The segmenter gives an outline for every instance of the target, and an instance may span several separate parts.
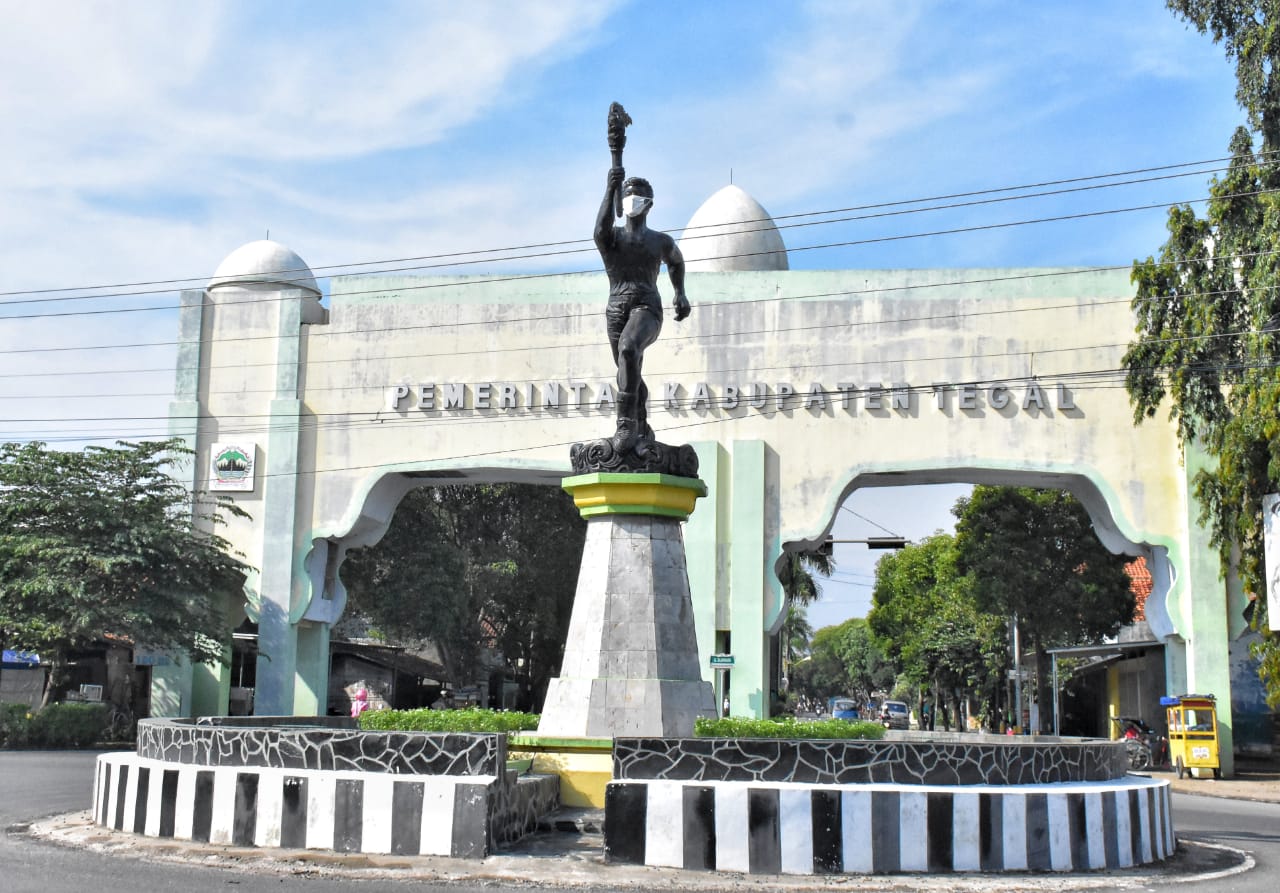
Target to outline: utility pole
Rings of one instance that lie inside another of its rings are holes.
[[[1022,727],[1022,674],[1020,660],[1020,642],[1018,624],[1018,616],[1015,611],[1012,619],[1013,627],[1014,674],[1015,680],[1015,727],[1026,733]]]

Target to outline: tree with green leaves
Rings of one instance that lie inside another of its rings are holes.
[[[780,635],[784,675],[789,675],[791,667],[804,658],[809,652],[813,630],[807,619],[807,610],[802,606],[790,604]]]
[[[899,670],[902,679],[923,691],[931,691],[940,709],[944,724],[949,728],[951,716],[961,716],[961,705],[976,697],[989,719],[998,713],[1002,673],[1008,659],[1003,619],[982,611],[974,599],[972,581],[960,572],[955,537],[940,533],[882,558],[877,565],[872,609],[868,618],[872,633]]]
[[[834,558],[829,552],[820,550],[788,551],[784,556],[778,574],[780,582],[789,602],[794,605],[806,606],[816,601],[820,594],[815,576],[829,577],[835,568]]]
[[[787,551],[779,564],[778,577],[787,600],[788,612],[784,625],[774,643],[778,650],[778,665],[780,673],[787,678],[792,691],[796,691],[791,682],[790,667],[794,659],[788,653],[794,646],[794,624],[798,619],[808,628],[803,609],[817,600],[821,593],[815,576],[829,577],[834,568],[834,560],[829,552],[820,550]],[[778,691],[771,701],[771,713],[783,709],[783,693]]]
[[[52,665],[44,700],[62,683],[68,653],[116,635],[139,647],[205,662],[224,660],[231,625],[228,612],[243,600],[246,566],[229,551],[229,544],[216,532],[227,516],[246,516],[229,498],[191,492],[169,474],[174,465],[191,461],[191,453],[179,441],[120,443],[111,448],[92,446],[80,452],[50,450],[42,443],[0,444],[0,639],[6,647],[35,651]]]
[[[833,626],[820,629],[814,633],[810,641],[808,656],[793,665],[789,677],[791,690],[798,695],[818,704],[826,703],[827,698],[851,694],[848,674],[836,647],[839,627]]]
[[[1247,591],[1256,595],[1255,628],[1265,631],[1267,581],[1264,566],[1262,496],[1280,489],[1280,270],[1280,48],[1280,4],[1274,0],[1168,0],[1170,9],[1222,45],[1236,67],[1237,97],[1246,121],[1230,138],[1231,161],[1225,175],[1210,182],[1210,200],[1202,217],[1186,204],[1169,209],[1168,236],[1158,255],[1133,264],[1137,337],[1125,354],[1126,383],[1138,423],[1157,414],[1166,399],[1183,448],[1203,449],[1210,461],[1193,479],[1202,523],[1208,526],[1225,574],[1234,569]],[[1272,635],[1254,647],[1271,706],[1280,705],[1280,642]]]
[[[348,593],[347,611],[365,618],[379,636],[400,643],[429,641],[435,644],[450,680],[474,680],[482,647],[479,607],[468,572],[462,538],[441,497],[445,489],[421,488],[409,492],[398,506],[386,534],[374,546],[351,552],[339,570]]]
[[[1085,507],[1067,491],[977,485],[970,496],[959,499],[953,511],[958,519],[955,538],[956,566],[967,581],[979,610],[1005,618],[1016,615],[1023,639],[1029,643],[1037,659],[1038,701],[1042,706],[1051,702],[1048,647],[1096,643],[1133,620],[1135,599],[1125,567],[1129,559],[1109,552],[1099,541]]]
[[[521,706],[527,710],[540,701],[562,657],[576,584],[576,572],[566,573],[565,556],[580,557],[586,527],[568,495],[544,486],[508,484],[426,487],[408,493],[397,510],[387,534],[375,546],[351,553],[340,572],[350,594],[349,609],[366,617],[388,637],[401,641],[428,640],[437,647],[450,679],[461,684],[475,679],[482,668],[482,652],[494,647],[522,683]]]
[[[847,681],[845,691],[863,704],[869,702],[878,692],[891,690],[895,682],[896,670],[871,631],[868,621],[864,618],[851,618],[835,628],[836,632],[832,645],[835,653],[844,668]]]
[[[520,707],[530,711],[541,705],[550,679],[559,671],[573,607],[579,565],[587,527],[569,495],[555,487],[509,484],[485,489],[484,510],[487,519],[473,530],[474,542],[487,542],[489,546],[471,553],[485,624],[493,631],[498,649],[511,669],[516,669],[521,686]],[[454,512],[461,516],[475,518],[476,504],[472,499],[454,502]]]
[[[825,627],[813,634],[807,659],[796,664],[793,669],[793,689],[811,700],[821,703],[831,697],[848,696],[865,704],[877,691],[886,690],[894,684],[895,670],[871,635],[866,620],[862,618],[851,618],[838,625]]]

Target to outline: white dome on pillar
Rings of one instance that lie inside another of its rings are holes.
[[[305,261],[288,247],[271,240],[258,240],[246,244],[235,250],[222,261],[206,287],[210,290],[226,285],[267,285],[298,288],[309,291],[318,297],[321,293],[313,273]]]
[[[685,229],[679,244],[688,271],[699,272],[754,271],[784,271],[790,269],[786,249],[778,228],[766,210],[751,196],[737,185],[728,185],[714,194],[695,212]]]

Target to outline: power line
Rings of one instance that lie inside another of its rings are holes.
[[[787,254],[802,252],[855,247],[917,239],[991,231],[1024,226],[1063,222],[1155,209],[1166,210],[1171,204],[1178,205],[1213,201],[1213,196],[1169,202],[1165,201],[1135,206],[988,224],[983,224],[931,231],[789,247]],[[504,277],[479,277],[468,280],[397,287],[397,291],[461,287],[573,275],[599,274],[603,268],[594,267],[584,270],[534,274],[521,274]],[[115,308],[47,313],[14,314],[0,317],[0,321],[91,316],[178,310],[178,304],[151,307]],[[772,250],[716,256],[705,260],[730,260],[773,254]],[[269,301],[293,300],[288,297],[282,298],[219,302],[221,307],[239,304],[261,304]],[[343,291],[343,297],[386,292],[386,287],[362,291]],[[1280,190],[1260,190],[1233,196],[1239,198],[1274,194]],[[504,260],[525,260],[548,255],[527,255]],[[143,292],[95,296],[96,297],[136,296]],[[585,248],[562,253],[586,253],[593,249]],[[430,265],[437,267],[457,267],[457,263]],[[404,271],[390,270],[379,273]],[[164,295],[172,290],[163,290]]]
[[[1047,180],[1025,184],[951,193],[925,197],[866,204],[817,211],[799,212],[767,218],[739,221],[737,225],[893,208],[923,203],[975,198],[981,196],[1127,177],[1143,174],[1161,174],[1157,176],[1095,185],[1078,189],[1057,190],[1024,196],[1010,196],[998,201],[1040,197],[1071,192],[1138,184],[1220,172],[1230,168],[1210,168],[1188,171],[1184,169],[1234,161],[1233,155],[1218,158],[1133,169],[1109,173]],[[288,274],[416,262],[445,260],[452,258],[588,244],[590,239],[574,239],[511,246],[377,260],[340,263],[310,267],[305,271],[299,268],[262,272],[263,276],[284,276]],[[198,276],[91,285],[20,290],[0,291],[0,297],[57,294],[70,291],[88,291],[158,285],[179,286],[185,283],[206,283],[213,274]],[[1266,166],[1277,163],[1270,153],[1259,152],[1252,156]],[[107,294],[67,296],[57,300],[73,300],[119,296]],[[700,229],[722,230],[722,225],[712,224],[705,227],[682,228],[671,232],[688,232]],[[174,289],[168,288],[153,292],[131,292],[125,294],[167,293]],[[30,301],[0,302],[1,307]],[[540,255],[526,255],[508,259],[528,259]],[[974,203],[966,203],[946,207],[964,207]],[[1184,171],[1177,174],[1161,173],[1175,170]],[[379,270],[376,274],[395,270]]]
[[[928,322],[953,321],[990,316],[1045,312],[1076,309],[1084,305],[1077,301],[1069,303],[1020,307],[1009,307],[959,313],[928,314],[916,316],[869,320],[848,320],[838,325],[848,329]],[[829,331],[834,327],[829,321],[820,324],[789,327],[690,334],[667,338],[667,343],[674,343],[765,334],[774,335],[784,332],[797,332],[818,329]],[[578,343],[505,348],[498,351],[488,348],[432,354],[432,360],[470,355],[523,351],[565,350],[593,346],[593,343]],[[931,288],[946,285],[983,283],[1029,277],[997,277],[948,283],[894,287],[900,290],[921,287]],[[1044,348],[1037,351],[1010,352],[1017,355],[1036,353],[1047,354],[1069,349],[1074,350],[1117,348],[1126,345],[1111,344],[1083,346],[1072,348]],[[25,353],[98,349],[110,349],[117,346],[96,348],[89,347],[33,348],[14,349],[0,353]],[[222,369],[273,368],[274,362],[250,363],[237,362],[208,367],[212,370]],[[89,372],[52,372],[47,375],[72,375],[111,374],[118,371],[135,373],[163,371],[172,372],[171,368],[151,370],[104,370]],[[788,300],[805,300],[816,296],[806,295],[722,303],[715,306],[728,306]],[[363,356],[358,360],[365,363],[376,360],[420,359],[420,354],[415,352],[407,354],[390,354],[375,356]],[[1240,337],[1250,332],[1242,331],[1193,338],[1163,339],[1147,343],[1169,343],[1176,340],[1199,340],[1207,338]],[[318,357],[308,361],[311,366],[356,362],[351,357],[331,358]],[[1131,303],[1132,297],[1092,301],[1086,306],[1105,306],[1109,304]],[[879,357],[864,361],[843,361],[847,365],[863,365],[894,362],[893,358]],[[931,359],[950,360],[988,358],[993,355],[989,353],[981,355],[951,355]],[[252,336],[242,339],[225,339],[221,343],[246,340],[273,340],[280,336]],[[411,327],[400,326],[384,330],[365,330],[359,333],[365,335],[376,334],[380,331],[403,331]],[[100,394],[95,397],[124,396],[171,396],[171,394]],[[1202,296],[1207,298],[1224,292],[1210,292],[1188,293],[1182,297]],[[0,378],[13,377],[30,378],[30,372],[0,374]],[[696,370],[698,374],[711,371],[721,374],[745,370],[719,369],[715,370]],[[350,333],[344,332],[335,333],[321,330],[312,334],[329,336]],[[184,342],[161,342],[143,346],[167,346]],[[1075,271],[1056,271],[1051,273],[1034,275],[1065,275]],[[853,296],[861,292],[835,293],[842,296]],[[878,288],[865,290],[869,292],[878,292],[886,290]],[[311,388],[309,392],[335,389]],[[668,374],[682,374],[678,369]],[[388,386],[396,382],[388,382],[380,387]],[[439,328],[427,324],[424,328]],[[536,384],[544,379],[532,379]]]
[[[843,504],[839,507],[844,511],[876,527],[882,531],[892,536],[900,536],[900,534],[853,510]]]

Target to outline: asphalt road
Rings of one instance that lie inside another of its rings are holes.
[[[171,890],[186,893],[224,888],[251,893],[292,890],[319,893],[357,888],[432,891],[488,890],[504,885],[488,878],[474,882],[397,882],[393,880],[254,872],[203,864],[177,864],[147,860],[147,847],[139,847],[136,856],[114,855],[46,843],[22,833],[23,826],[42,817],[88,810],[96,752],[0,752],[0,826],[9,830],[0,836],[0,891],[7,893],[133,893]],[[1007,880],[940,878],[837,879],[846,889],[909,890],[913,889],[1032,890],[1134,890],[1165,886],[1181,890],[1274,893],[1280,880],[1280,804],[1174,794],[1174,821],[1180,838],[1224,845],[1248,851],[1257,862],[1253,870],[1211,880],[1199,879],[1190,886],[1162,881],[1135,887],[1135,878],[1024,876]],[[769,889],[789,886],[767,878],[719,878],[707,873],[677,873],[675,878],[650,877],[649,891],[673,884],[686,889]],[[583,893],[584,886],[557,888],[553,859],[537,888],[541,890],[569,889]],[[601,867],[598,890],[617,890],[615,867]]]
[[[126,858],[48,844],[14,833],[0,834],[0,891],[7,893],[158,893],[163,890],[190,893],[221,889],[261,893],[265,891],[350,891],[354,886],[375,889],[370,883],[338,878],[261,875],[206,866],[148,862],[138,858]],[[0,824],[7,828],[46,816],[90,809],[96,752],[0,752]],[[424,885],[412,889],[457,893],[467,887]]]
[[[1200,882],[1194,885],[1195,891],[1240,891],[1244,893],[1273,893],[1280,885],[1280,803],[1265,803],[1186,794],[1174,794],[1172,802],[1175,828],[1179,838],[1225,845],[1251,853],[1257,865],[1250,871],[1215,881]]]

